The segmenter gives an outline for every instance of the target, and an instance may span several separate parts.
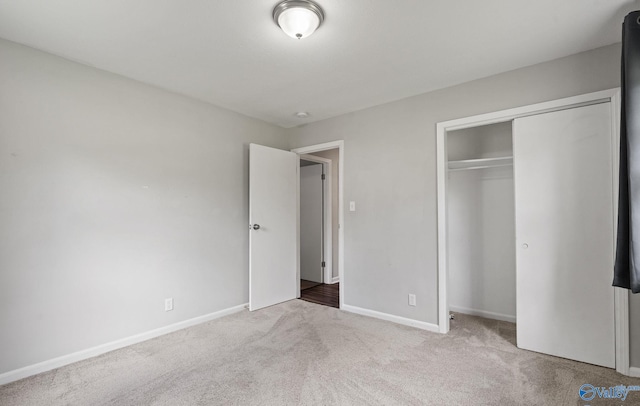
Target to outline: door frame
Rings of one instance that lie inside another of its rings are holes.
[[[338,230],[338,272],[340,285],[339,292],[339,307],[343,308],[344,303],[345,281],[344,256],[344,140],[339,140],[303,147],[291,149],[291,151],[299,155],[311,154],[317,152],[333,149],[338,149]],[[298,257],[298,280],[299,278],[299,255]],[[299,225],[299,206],[298,208],[298,227]],[[299,235],[298,237],[298,251],[299,249]]]
[[[332,215],[332,186],[331,175],[332,177],[331,159],[324,158],[306,154],[302,155],[298,154],[299,160],[304,160],[318,163],[323,166],[323,173],[325,177],[323,184],[323,258],[325,265],[322,275],[322,282],[326,284],[332,284],[333,275],[333,253],[332,251],[333,247],[332,238],[333,234]]]
[[[620,87],[602,91],[484,114],[436,123],[437,193],[438,278],[438,327],[440,333],[449,333],[449,311],[447,291],[448,265],[447,204],[447,180],[448,176],[447,157],[447,132],[457,130],[510,121],[522,117],[606,102],[610,103],[612,122],[612,144],[613,188],[612,192],[614,224],[613,236],[617,235],[617,214],[620,138],[619,133],[620,111]],[[629,376],[629,298],[627,290],[615,287],[614,292],[614,310],[616,346],[615,350],[616,364],[616,371]],[[614,253],[616,241],[614,240],[611,245]]]

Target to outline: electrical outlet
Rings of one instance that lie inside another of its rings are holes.
[[[173,310],[173,298],[166,298],[165,301],[165,311],[169,311]]]
[[[408,297],[408,304],[411,306],[416,306],[416,295],[414,294],[409,294]]]

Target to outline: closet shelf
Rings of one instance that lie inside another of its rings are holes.
[[[513,166],[513,156],[508,156],[506,157],[501,157],[465,160],[449,161],[448,164],[449,171],[471,170],[498,167]]]

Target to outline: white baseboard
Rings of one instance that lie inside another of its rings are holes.
[[[339,283],[340,279],[339,276],[335,276],[337,277],[333,277],[331,281],[331,284]]]
[[[57,368],[109,352],[167,334],[244,310],[249,304],[243,304],[205,315],[197,317],[163,327],[114,341],[42,362],[0,374],[0,385],[6,384],[21,379]]]
[[[433,332],[439,332],[439,328],[438,325],[402,317],[354,306],[344,304],[339,308],[342,310],[357,314],[371,317],[413,327]]]
[[[450,305],[449,308],[450,311],[464,314],[483,317],[485,318],[516,323],[516,316],[509,315],[498,313],[460,307]]]
[[[629,376],[634,377],[640,378],[640,367],[630,367],[629,370]]]

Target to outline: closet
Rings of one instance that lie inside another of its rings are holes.
[[[518,114],[501,122],[444,132],[446,167],[446,305],[448,310],[516,322],[517,347],[525,349],[608,367],[616,366],[614,290],[611,284],[614,250],[614,203],[613,120],[611,102],[604,100],[548,109],[529,114]]]
[[[512,128],[511,121],[449,132],[447,136],[448,150],[448,199],[449,219],[448,223],[449,253],[449,307],[451,311],[514,322],[516,318],[516,270]]]

